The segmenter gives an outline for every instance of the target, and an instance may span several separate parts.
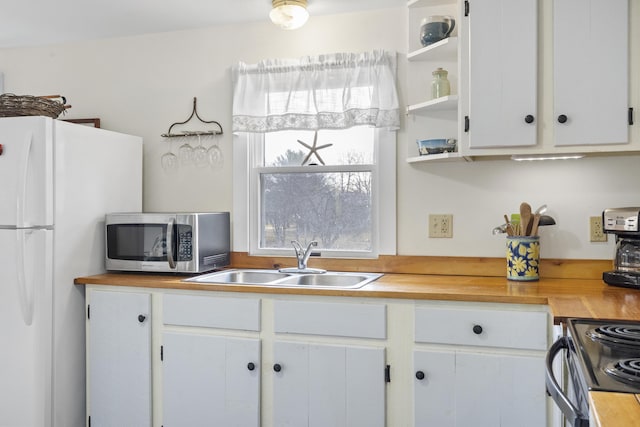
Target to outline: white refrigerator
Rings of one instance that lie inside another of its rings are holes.
[[[0,427],[80,427],[85,425],[85,336],[84,289],[73,284],[75,277],[104,272],[104,216],[106,212],[121,211],[140,212],[142,207],[142,138],[43,117],[0,118]]]

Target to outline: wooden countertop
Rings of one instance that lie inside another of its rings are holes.
[[[348,290],[291,288],[245,285],[205,285],[181,281],[186,276],[145,274],[108,273],[94,276],[77,278],[74,283],[134,287],[256,293],[343,296],[375,298],[392,298],[426,300],[442,300],[476,302],[489,302],[549,305],[555,325],[568,318],[575,317],[600,319],[640,321],[640,290],[608,286],[600,279],[567,279],[543,278],[539,281],[526,283],[508,281],[503,277],[408,274],[387,274],[360,289]],[[635,395],[611,393],[590,393],[593,412],[599,427],[640,426],[640,406]],[[631,417],[622,421],[622,414]]]
[[[602,280],[588,279],[542,279],[537,282],[513,282],[501,277],[490,277],[410,274],[386,274],[377,280],[359,289],[346,290],[342,289],[325,289],[289,288],[253,285],[201,284],[181,281],[187,276],[136,273],[108,273],[94,276],[76,278],[75,283],[135,287],[233,292],[364,297],[369,298],[388,298],[482,302],[489,302],[549,305],[556,325],[569,317],[578,317],[615,320],[620,319],[640,321],[640,291],[608,286]]]
[[[590,392],[589,397],[591,411],[590,424],[594,427],[640,427],[640,395],[624,393]]]

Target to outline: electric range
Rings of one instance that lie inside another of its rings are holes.
[[[567,335],[557,340],[551,347],[547,355],[547,372],[546,379],[547,391],[564,415],[567,423],[573,427],[589,427],[589,411],[588,392],[593,391],[640,394],[640,322],[626,321],[608,321],[589,319],[568,319],[567,324]],[[560,386],[554,375],[554,360],[558,354],[563,354],[564,365],[567,370],[568,380],[564,388]]]
[[[614,321],[605,321],[586,319],[570,319],[568,323],[568,335],[574,342],[579,368],[580,380],[585,388],[592,391],[603,391],[629,393],[640,393],[640,322]]]

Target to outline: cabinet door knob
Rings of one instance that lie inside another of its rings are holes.
[[[525,120],[526,123],[530,124],[534,122],[534,116],[532,115],[527,115],[524,120]]]
[[[142,323],[145,321],[146,317],[147,316],[145,316],[141,314],[141,315],[138,316],[138,320],[141,324]]]
[[[417,371],[415,375],[415,377],[419,380],[423,380],[425,377],[425,375],[423,371]]]
[[[250,371],[253,371],[255,368],[255,364],[253,362],[249,362],[247,365],[247,369]]]
[[[474,325],[473,328],[473,332],[478,335],[482,334],[483,330],[482,326],[478,325]]]
[[[280,372],[282,370],[282,366],[279,364],[274,364],[273,369],[276,372]]]
[[[566,123],[568,119],[566,115],[562,114],[560,115],[559,115],[557,120],[558,120],[559,123]]]

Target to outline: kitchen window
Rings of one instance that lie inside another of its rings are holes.
[[[361,55],[344,54],[304,59],[302,63],[277,61],[250,66],[241,65],[234,70],[234,251],[248,251],[251,255],[289,255],[293,251],[291,240],[297,240],[304,246],[313,240],[319,241],[315,252],[331,257],[374,257],[380,254],[395,254],[395,132],[398,122],[397,96],[395,92],[395,59],[389,54],[376,53]],[[378,83],[380,76],[389,83],[381,89]]]

